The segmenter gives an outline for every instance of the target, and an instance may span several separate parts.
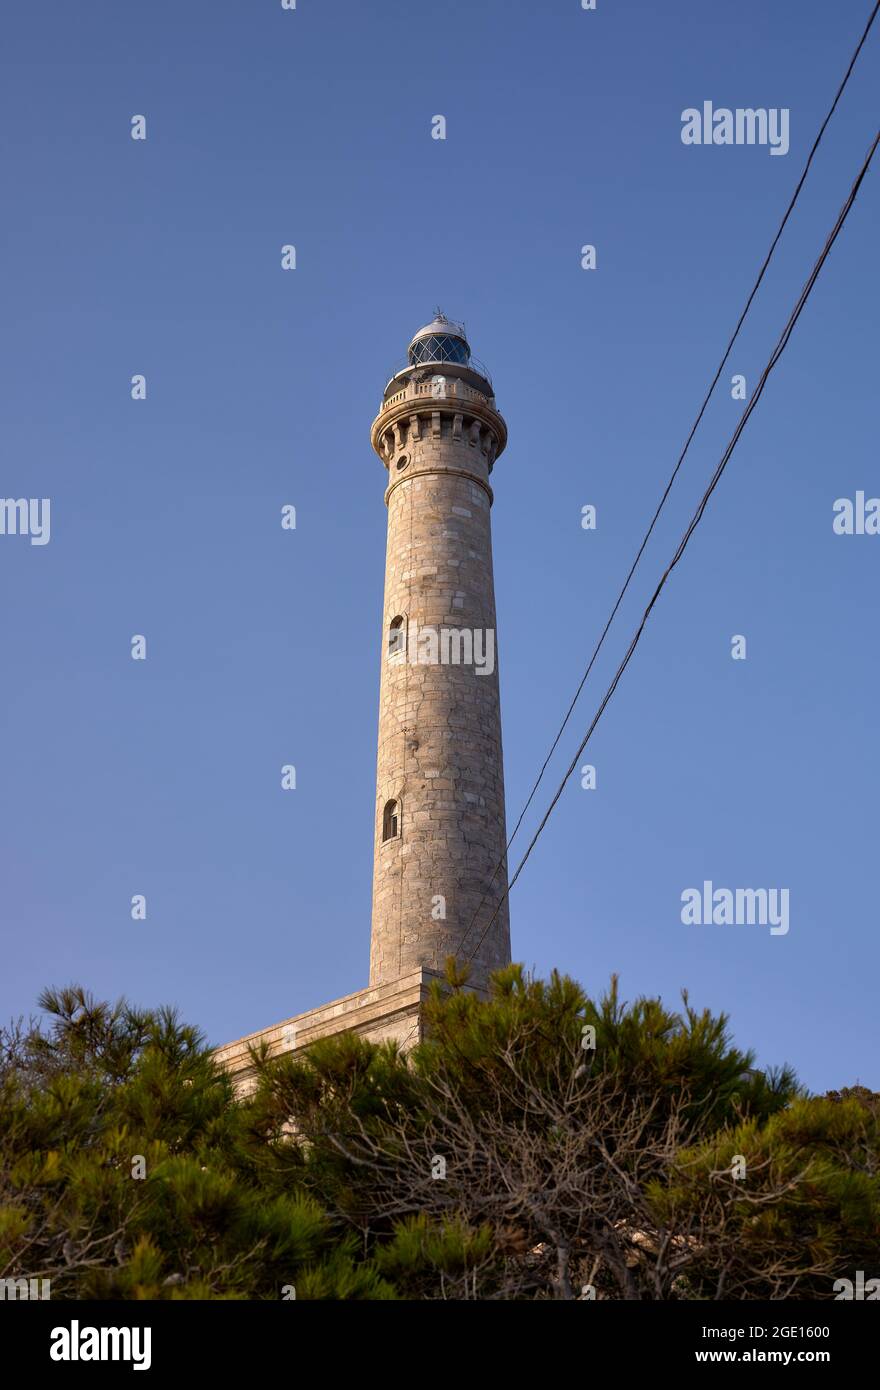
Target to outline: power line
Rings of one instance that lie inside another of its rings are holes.
[[[639,564],[713,394],[786,225],[797,201],[824,133],[835,111],[880,7],[880,0],[877,0],[835,95],[816,136],[794,191],[721,359],[656,509],[560,727],[547,754],[502,855],[495,868],[474,915],[459,945],[460,953],[478,918],[498,874],[506,862],[508,853],[573,712]]]
[[[626,653],[587,731],[523,857],[469,959],[473,959],[506,898],[523,869],[533,849],[614,692],[636,648],[655,604],[669,577],[681,558],[694,531],[702,518],[709,500],[719,481],[746,425],[762,394],[770,374],[782,355],[826,259],[852,207],[880,139],[878,131],[834,225],[771,355],[754,392],[724,452],[692,518],[669,564],[663,573],[629,645]]]
[[[826,258],[847,216],[866,172],[880,137],[876,136],[848,198],[673,560],[661,578],[623,660],[584,738],[512,878],[509,881],[468,960],[473,960],[503,904],[523,869],[637,646],[648,617],[672,570],[677,564],[762,392],[767,379],[785,347]],[[563,721],[489,883],[493,883],[544,775],[640,561],[776,248],[796,203],[825,130],[837,106],[879,10],[880,0],[877,0],[845,73],[811,148],[796,187],[636,556]],[[488,895],[487,888],[456,954],[460,954]],[[403,1043],[404,1048],[418,1029],[418,1022]]]

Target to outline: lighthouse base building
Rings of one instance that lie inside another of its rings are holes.
[[[464,328],[439,313],[410,342],[406,366],[388,381],[370,439],[387,471],[388,532],[382,631],[370,974],[369,987],[219,1048],[217,1055],[245,1087],[250,1067],[249,1048],[264,1041],[277,1053],[297,1051],[326,1036],[350,1030],[372,1041],[394,1040],[408,1048],[422,1039],[422,1005],[450,955],[470,967],[469,988],[485,993],[490,972],[510,962],[505,819],[496,621],[490,519],[493,494],[489,478],[508,437],[487,370],[473,358]]]
[[[372,1042],[396,1041],[406,1051],[422,1040],[422,1005],[427,998],[431,982],[442,977],[433,972],[418,969],[392,983],[364,989],[241,1038],[218,1049],[215,1054],[220,1062],[234,1074],[242,1090],[246,1090],[251,1069],[250,1048],[266,1042],[274,1054],[297,1052],[314,1042],[337,1033],[352,1031]]]

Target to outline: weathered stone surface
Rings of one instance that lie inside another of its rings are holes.
[[[470,364],[411,366],[388,386],[370,441],[389,472],[387,545],[381,663],[370,987],[221,1047],[216,1055],[246,1091],[252,1080],[249,1046],[265,1041],[277,1052],[298,1051],[313,1041],[349,1029],[373,1041],[392,1039],[409,1048],[422,1038],[422,1002],[450,954],[472,962],[471,986],[483,993],[489,972],[510,962],[509,920],[506,900],[491,921],[507,881],[506,840],[498,672],[498,652],[491,543],[489,475],[508,435],[487,379]],[[420,660],[411,638],[427,629],[449,635],[445,661]],[[403,651],[389,652],[389,636],[393,620],[399,620]],[[464,632],[481,642],[476,662],[461,644]],[[394,833],[386,836],[386,806],[395,802]]]
[[[370,980],[373,985],[393,980],[418,967],[440,971],[448,954],[473,955],[473,983],[481,988],[489,972],[510,960],[509,925],[506,901],[480,943],[506,883],[506,841],[498,671],[498,648],[491,544],[489,471],[506,441],[506,428],[492,397],[467,385],[468,374],[444,363],[446,397],[431,395],[431,372],[412,371],[400,390],[386,398],[371,432],[373,445],[389,472],[388,522],[381,668]],[[482,633],[484,656],[489,633],[494,647],[492,674],[479,674],[475,664],[414,661],[412,634],[428,628]],[[398,804],[398,835],[383,839],[384,809],[390,800]],[[404,652],[389,656],[389,636],[393,620],[402,619]]]
[[[274,1054],[296,1053],[319,1039],[350,1030],[371,1041],[395,1040],[407,1050],[422,1039],[421,1008],[435,975],[425,970],[414,970],[404,977],[387,984],[362,990],[320,1007],[291,1017],[275,1025],[255,1032],[217,1049],[215,1055],[218,1061],[232,1072],[241,1091],[246,1094],[252,1078],[249,1048],[262,1042],[268,1043]]]

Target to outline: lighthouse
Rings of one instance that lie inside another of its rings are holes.
[[[511,961],[506,897],[506,841],[496,615],[491,537],[492,473],[508,437],[487,369],[473,358],[464,327],[438,312],[409,342],[406,365],[388,380],[370,440],[386,469],[387,538],[382,633],[374,850],[370,983],[377,986],[420,968],[441,972],[449,955],[471,964],[470,984],[485,989],[489,972]]]
[[[491,538],[492,472],[508,438],[487,369],[472,356],[465,328],[439,313],[410,340],[405,365],[388,380],[369,438],[386,474],[387,540],[382,614],[376,633],[380,672],[370,967],[368,987],[228,1043],[215,1052],[243,1094],[254,1084],[253,1046],[280,1054],[300,1051],[316,1040],[349,1030],[372,1042],[394,1041],[405,1051],[423,1038],[423,1004],[450,956],[469,967],[468,987],[485,993],[490,972],[510,962],[505,819],[496,616]]]

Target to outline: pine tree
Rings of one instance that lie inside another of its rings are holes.
[[[0,1048],[0,1277],[49,1277],[53,1298],[380,1298],[394,1295],[373,1264],[361,1258],[354,1236],[337,1228],[314,1197],[289,1183],[285,1191],[267,1191],[260,1184],[244,1138],[245,1112],[201,1035],[166,1009],[152,1013],[96,1002],[80,988],[46,992],[39,1002],[53,1022],[48,1033],[36,1027],[8,1031]]]

